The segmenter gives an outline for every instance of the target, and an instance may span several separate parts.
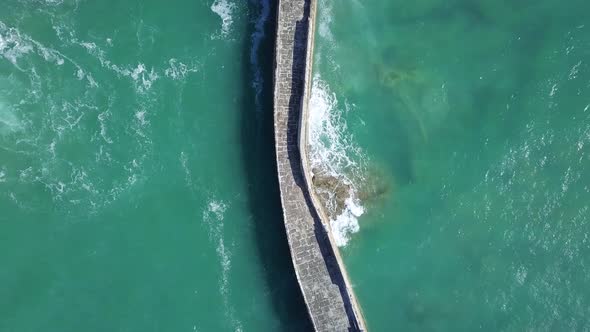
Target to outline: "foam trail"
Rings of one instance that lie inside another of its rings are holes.
[[[19,66],[18,61],[21,57],[31,54],[36,54],[40,56],[46,61],[55,63],[56,65],[61,66],[67,61],[77,68],[77,75],[79,79],[86,77],[90,86],[98,87],[91,75],[87,74],[75,61],[56,50],[47,47],[25,34],[21,34],[15,27],[7,27],[4,23],[0,21],[0,56],[2,56],[12,63],[14,67],[21,71],[26,71],[25,69],[36,75],[34,67],[24,69]]]
[[[121,124],[138,133],[128,149],[135,154],[129,160],[119,160],[112,157],[112,152],[120,141],[129,142],[128,132],[117,135],[109,129],[113,121],[130,121],[126,119],[116,119],[111,112],[116,97],[109,97],[109,106],[100,110],[94,97],[96,88],[102,89],[88,70],[82,67],[78,61],[57,50],[46,46],[25,33],[0,21],[0,58],[12,66],[11,71],[20,71],[25,78],[8,82],[18,85],[22,95],[13,100],[0,100],[0,137],[11,146],[18,147],[14,152],[31,156],[30,162],[25,169],[14,169],[18,186],[26,189],[40,185],[45,187],[49,193],[48,197],[70,214],[94,212],[118,199],[122,194],[142,179],[142,165],[150,153],[151,141],[145,133],[149,128],[149,113],[152,105],[142,97],[132,121]],[[65,45],[77,44],[90,54],[98,58],[101,65],[115,71],[118,76],[128,77],[138,95],[148,93],[159,76],[153,68],[148,68],[140,62],[136,66],[118,67],[106,59],[106,53],[95,43],[78,41],[67,26],[59,26],[56,32]],[[35,67],[40,62],[72,78],[63,82],[84,90],[83,96],[68,97],[46,84]],[[74,155],[64,148],[82,138],[92,142],[83,153]],[[118,172],[118,177],[101,189],[102,173],[105,169]],[[40,113],[27,111],[41,106],[48,111]],[[13,201],[23,208],[29,206],[26,199],[21,205],[14,196]],[[112,90],[103,90],[109,94]],[[13,178],[6,177],[7,182]],[[98,129],[92,125],[97,123]]]
[[[188,158],[187,154],[183,151],[182,151],[179,158],[181,165],[185,175],[185,181],[192,193],[192,175],[188,166]]]
[[[242,323],[235,318],[235,310],[230,303],[229,296],[229,278],[231,270],[231,259],[232,253],[225,243],[224,234],[224,224],[223,222],[228,205],[223,201],[214,199],[210,199],[203,213],[203,219],[209,227],[209,236],[210,240],[216,247],[216,252],[220,262],[221,274],[219,281],[219,288],[224,306],[226,316],[235,331],[242,331]]]

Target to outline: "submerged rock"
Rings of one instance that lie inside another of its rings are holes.
[[[328,215],[331,219],[334,219],[343,212],[346,207],[346,200],[352,196],[352,186],[345,179],[339,178],[317,169],[314,169],[312,180],[314,190],[325,208]]]
[[[373,181],[373,183],[365,184],[361,189],[358,194],[358,198],[363,202],[370,202],[380,200],[390,192],[390,186],[383,181]]]
[[[353,183],[346,177],[337,177],[319,169],[313,169],[313,175],[312,179],[313,189],[320,200],[320,203],[324,206],[329,218],[335,219],[344,212],[347,207],[347,201],[351,199],[355,201],[359,201],[360,205],[365,205],[366,203],[373,204],[384,199],[391,191],[391,184],[387,181],[382,173],[376,170],[366,171],[362,178]]]

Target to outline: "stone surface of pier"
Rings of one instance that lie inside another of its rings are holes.
[[[336,247],[332,243],[328,224],[322,223],[322,210],[315,207],[317,201],[309,189],[306,153],[307,103],[310,85],[316,0],[281,0],[278,7],[275,58],[274,91],[274,110],[275,142],[280,190],[286,230],[295,271],[313,324],[316,331],[365,331],[365,326]]]

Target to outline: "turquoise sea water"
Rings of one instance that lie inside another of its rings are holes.
[[[0,262],[0,331],[302,331],[310,327],[288,256],[276,177],[272,133],[272,66],[274,19],[272,2],[188,1],[70,1],[13,0],[0,2]]]
[[[11,0],[0,3],[0,301],[0,331],[305,331],[310,327],[289,260],[276,181],[272,133],[272,39],[275,2],[255,1],[109,1]],[[319,3],[311,119],[313,165],[341,178],[352,194],[332,223],[371,331],[524,331],[577,331],[590,329],[588,209],[589,195],[590,89],[590,28],[585,1],[455,1],[323,1]]]
[[[590,226],[589,222],[590,182],[590,33],[587,1],[429,1],[323,1],[319,3],[316,39],[312,112],[319,118],[315,154],[316,162],[331,161],[332,171],[354,181],[354,203],[332,224],[346,245],[342,250],[371,331],[581,331],[590,329]],[[332,149],[326,142],[338,143]]]

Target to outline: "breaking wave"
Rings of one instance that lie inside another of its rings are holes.
[[[334,238],[338,246],[343,246],[347,244],[351,234],[359,231],[358,218],[365,212],[358,195],[359,189],[357,185],[363,181],[364,157],[361,150],[355,143],[352,136],[348,131],[346,122],[343,117],[352,107],[346,103],[341,104],[326,82],[316,74],[313,79],[309,108],[309,119],[308,141],[310,145],[310,160],[312,173],[314,178],[314,189],[321,198],[330,217],[330,223]],[[319,185],[315,180],[321,178],[326,180],[322,183],[330,183],[326,186]]]

